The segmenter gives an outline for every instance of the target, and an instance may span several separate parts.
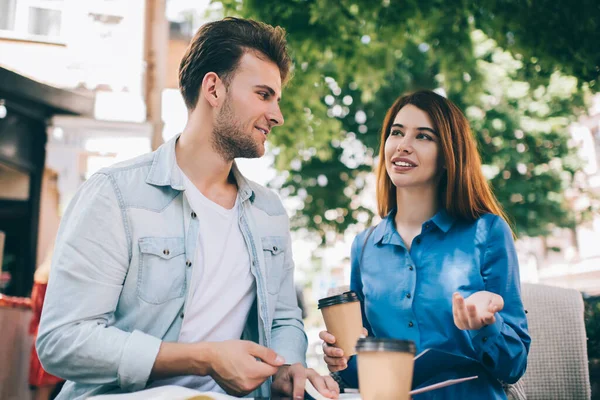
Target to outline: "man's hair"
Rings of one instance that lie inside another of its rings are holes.
[[[215,72],[228,86],[243,54],[247,52],[254,52],[257,56],[274,62],[279,68],[282,82],[286,81],[290,70],[291,60],[287,50],[286,33],[284,29],[253,20],[228,17],[221,20],[208,23],[202,26],[195,35],[181,60],[179,72],[179,80],[180,90],[188,109],[192,110],[196,107],[202,82],[207,72]]]

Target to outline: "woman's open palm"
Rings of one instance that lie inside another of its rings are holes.
[[[479,291],[464,299],[459,293],[453,293],[452,303],[454,322],[457,327],[462,330],[477,330],[485,326],[493,324],[496,321],[495,314],[503,309],[504,305],[504,300],[500,295],[486,291]]]

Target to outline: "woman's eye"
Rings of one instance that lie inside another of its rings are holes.
[[[432,140],[431,136],[428,135],[423,133],[420,133],[417,137],[418,139],[431,140]]]
[[[260,92],[258,93],[263,99],[267,99],[268,97],[268,93],[264,92]]]
[[[392,130],[391,133],[392,136],[402,136],[405,134],[402,131],[398,130]]]

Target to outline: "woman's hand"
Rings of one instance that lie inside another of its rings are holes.
[[[453,293],[452,303],[454,322],[458,329],[465,330],[478,330],[485,326],[490,325],[495,323],[495,313],[501,311],[505,305],[503,299],[500,295],[487,291],[479,291],[471,295],[465,299],[458,293]]]
[[[343,370],[347,368],[347,364],[349,357],[344,356],[343,350],[334,346],[336,339],[332,334],[326,331],[320,331],[319,336],[323,341],[324,359],[327,365],[330,372],[335,372]],[[368,334],[367,330],[363,326],[363,335],[366,337]]]

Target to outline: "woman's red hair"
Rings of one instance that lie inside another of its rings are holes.
[[[397,114],[404,106],[411,104],[428,114],[435,130],[439,134],[442,153],[442,160],[445,170],[440,181],[439,195],[441,204],[450,215],[463,220],[474,221],[484,214],[489,213],[497,215],[508,221],[506,215],[494,195],[482,172],[482,165],[476,142],[466,118],[459,108],[450,101],[432,91],[425,90],[402,96],[396,100],[387,113],[382,128],[377,173],[377,195],[378,213],[383,219],[396,205],[396,189],[387,173],[385,165],[385,143],[391,131],[391,126]]]

